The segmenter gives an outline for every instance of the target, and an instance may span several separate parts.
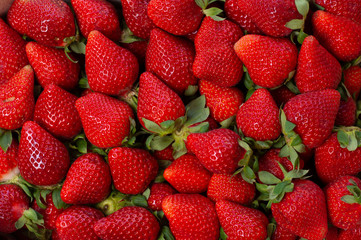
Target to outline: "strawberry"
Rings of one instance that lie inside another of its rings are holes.
[[[347,240],[360,239],[361,237],[361,227],[356,227],[356,228],[345,230],[343,230],[339,231],[339,234],[337,240]]]
[[[6,152],[5,152],[0,149],[0,182],[7,181],[5,180],[10,180],[14,177],[19,174],[19,170],[17,166],[17,165],[18,143],[14,140],[13,140],[10,145]]]
[[[196,157],[190,154],[186,154],[176,159],[170,166],[166,168],[163,175],[166,181],[170,183],[178,192],[183,193],[201,193],[206,191],[210,180],[212,175],[207,169],[205,169]]]
[[[28,60],[26,56],[25,49],[26,42],[20,37],[18,33],[11,28],[0,18],[0,51],[3,53],[0,55],[0,59],[2,63],[2,66],[0,70],[0,86],[5,83],[23,67],[28,64]]]
[[[172,35],[163,31],[163,30],[157,28],[152,30],[146,54],[146,70],[153,73],[172,89],[178,93],[182,93],[187,89],[189,85],[193,85],[197,84],[197,80],[192,71],[192,66],[195,55],[194,47],[191,41],[178,37]]]
[[[161,211],[162,209],[162,200],[167,196],[172,195],[177,193],[178,192],[169,185],[170,184],[164,183],[154,183],[150,189],[150,195],[147,202],[148,202],[148,206],[151,210],[156,211]]]
[[[11,130],[19,128],[24,124],[24,122],[31,119],[33,115],[34,107],[34,96],[33,92],[34,86],[34,74],[33,70],[30,65],[24,67],[17,73],[5,84],[0,86],[0,128]]]
[[[123,147],[120,147],[111,149],[108,155],[108,159],[112,177],[114,182],[115,188],[122,193],[129,194],[138,194],[143,192],[147,188],[150,183],[156,176],[158,169],[158,165],[156,159],[148,152],[142,149],[131,148]]]
[[[21,132],[21,136],[17,161],[18,161],[18,166],[22,177],[31,184],[44,186],[56,184],[60,182],[65,176],[70,164],[69,154],[64,144],[55,138],[49,133],[34,122],[28,120],[23,126]]]
[[[244,97],[242,92],[236,88],[229,88],[221,87],[217,85],[210,81],[205,80],[201,80],[199,83],[199,87],[200,93],[206,97],[206,103],[210,110],[211,115],[217,122],[221,122],[233,116],[235,116],[240,106],[244,101]]]
[[[339,109],[335,120],[335,125],[342,126],[352,126],[355,124],[356,118],[356,113],[357,107],[356,109],[356,104],[352,97],[350,97],[345,101],[341,100],[340,103]]]
[[[338,228],[334,227],[329,227],[325,240],[338,240]]]
[[[299,134],[305,146],[311,149],[319,146],[330,136],[339,107],[340,101],[340,94],[336,90],[330,89],[325,89],[301,94],[289,100],[285,105],[283,110],[286,116],[287,120],[295,124],[294,131]]]
[[[297,71],[295,77],[295,81],[298,88],[301,93],[329,88],[336,89],[341,80],[342,70],[340,64],[335,57],[331,54],[323,47],[322,47],[314,36],[309,36],[304,39],[298,58]]]
[[[134,240],[139,239],[156,240],[160,227],[158,222],[154,215],[144,208],[135,206],[128,207],[124,207],[110,215],[97,221],[94,225],[93,228],[98,237],[105,240]]]
[[[296,240],[297,238],[297,236],[292,233],[291,233],[286,229],[279,225],[277,225],[276,228],[275,232],[272,235],[272,236],[271,240]],[[328,240],[327,238],[326,236],[326,240]]]
[[[227,239],[234,239],[257,240],[261,240],[266,239],[267,235],[267,230],[268,220],[266,216],[260,211],[255,209],[249,208],[233,202],[225,200],[221,200],[216,203],[217,214],[221,225],[224,231],[228,237]]]
[[[35,42],[29,42],[26,46],[26,53],[28,57],[29,61],[35,72],[38,81],[43,88],[50,84],[54,84],[68,90],[74,89],[77,86],[79,77],[80,67],[78,63],[74,63],[68,59],[64,52],[64,50],[47,47]]]
[[[111,176],[109,166],[105,162],[100,155],[93,153],[89,153],[84,155],[75,160],[75,161],[71,166],[68,172],[64,183],[61,190],[61,197],[64,202],[70,204],[94,204],[100,202],[106,198],[110,194]]]
[[[129,135],[131,123],[130,122],[130,118],[134,118],[132,110],[126,103],[121,101],[99,93],[91,93],[79,98],[76,102],[76,108],[79,113],[86,137],[94,145],[101,148],[115,147],[121,145],[123,140]]]
[[[230,174],[213,174],[208,186],[207,196],[213,201],[216,202],[222,200],[226,200],[238,203],[244,205],[250,205],[253,200],[255,196],[255,186],[245,181],[239,174],[234,176]]]
[[[162,202],[162,208],[166,217],[169,220],[169,224],[171,231],[176,239],[186,239],[209,240],[218,240],[219,236],[219,224],[215,207],[211,200],[199,194],[175,194],[164,198]]]
[[[145,67],[146,51],[148,46],[148,42],[146,41],[134,41],[136,42],[126,43],[121,43],[121,47],[122,47],[128,50],[134,54],[138,60],[141,70],[144,65]]]
[[[24,34],[38,42],[47,46],[52,46],[57,47],[64,46],[67,44],[64,40],[65,38],[75,36],[75,24],[73,15],[69,6],[63,0],[30,0],[26,1],[20,0],[15,0],[8,12],[7,17],[9,23],[11,27],[21,34],[24,35]]]
[[[44,90],[40,95],[37,100],[35,107],[34,116],[34,121],[36,122],[46,130],[54,135],[54,136],[67,139],[70,139],[76,135],[81,131],[82,127],[80,117],[76,109],[75,104],[77,97],[55,85],[50,84],[46,86]]]
[[[153,152],[154,157],[158,159],[159,160],[166,160],[174,162],[173,161],[175,160],[173,156],[173,149],[171,145],[166,148],[160,151],[154,151],[154,154]]]
[[[117,13],[115,7],[110,3],[104,0],[71,0],[72,5],[77,19],[80,30],[82,34],[85,38],[88,38],[89,33],[94,30],[98,30],[108,38],[114,41],[120,40],[121,32],[120,25]]]
[[[335,56],[338,60],[343,61],[350,61],[357,58],[361,53],[361,45],[360,43],[361,39],[360,35],[361,29],[361,25],[351,20],[341,16],[337,16],[330,13],[319,10],[314,13],[312,19],[313,28],[315,36],[323,46]]]
[[[80,239],[97,240],[99,239],[93,230],[93,226],[97,221],[103,217],[103,215],[99,210],[86,206],[79,206],[75,205],[70,207],[63,212],[59,215],[56,221],[56,231],[58,234],[60,239],[64,239],[71,240]]]
[[[338,0],[331,1],[323,0],[315,0],[315,3],[323,7],[326,11],[335,15],[343,16],[361,24],[361,2],[359,1],[354,1],[346,0],[348,1]]]
[[[242,158],[245,152],[244,149],[239,146],[238,141],[240,138],[236,133],[228,129],[217,129],[204,133],[194,133],[188,136],[187,141],[187,149],[195,154],[205,168],[214,173],[220,173],[231,174],[235,171],[238,166],[238,163]]]
[[[249,34],[241,38],[234,46],[234,48],[238,56],[247,68],[248,73],[254,84],[268,88],[273,88],[281,85],[289,76],[295,70],[297,61],[297,48],[290,40],[282,38],[276,38],[265,36]]]
[[[273,140],[277,139],[281,132],[281,127],[279,119],[279,110],[269,91],[265,89],[257,89],[251,96],[239,109],[237,113],[237,126],[242,132],[246,137],[250,137],[257,141]]]
[[[129,90],[137,78],[139,69],[137,58],[129,51],[117,45],[97,30],[91,31],[88,36],[88,41],[86,45],[85,68],[90,88],[94,91],[110,95],[118,95]]]
[[[354,96],[355,99],[357,99],[361,90],[361,67],[357,65],[355,66],[351,66],[350,68],[346,69],[343,71],[344,79],[344,83],[347,89],[352,96]]]
[[[234,23],[228,20],[220,21],[216,21],[207,16],[203,21],[194,41],[196,50],[196,56],[193,65],[193,71],[195,76],[201,79],[209,80],[218,85],[224,87],[230,87],[236,85],[241,79],[243,74],[242,63],[237,57],[233,49],[233,45],[243,36],[242,30]]]
[[[284,85],[276,89],[270,91],[271,94],[278,107],[279,107],[284,104],[293,97],[297,95],[294,93],[289,89],[285,86]]]

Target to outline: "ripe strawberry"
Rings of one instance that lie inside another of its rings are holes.
[[[303,43],[299,54],[298,59],[297,71],[295,77],[295,81],[300,92],[302,93],[310,91],[319,90],[329,88],[336,89],[341,80],[342,70],[340,64],[335,57],[331,54],[323,47],[319,43],[316,38],[312,36],[307,36]]]
[[[285,228],[295,235],[311,240],[319,240],[325,238],[328,229],[327,222],[327,214],[325,197],[320,187],[311,181],[307,180],[293,180],[294,188],[292,192],[286,193],[284,198],[278,203],[273,203],[271,209],[277,224]]]
[[[164,198],[162,202],[162,207],[165,215],[169,221],[169,224],[171,231],[176,239],[186,239],[209,240],[218,240],[219,236],[219,224],[215,207],[211,200],[199,194],[175,194]]]
[[[340,95],[338,91],[331,89],[325,89],[301,94],[289,100],[285,105],[284,110],[287,120],[295,124],[294,131],[299,134],[305,146],[311,149],[319,146],[330,136],[339,107],[340,101]]]
[[[56,184],[60,182],[65,176],[70,164],[69,154],[64,144],[55,138],[49,133],[34,122],[28,120],[23,126],[21,132],[21,136],[17,161],[18,161],[18,166],[22,177],[31,184],[44,186]]]
[[[296,240],[297,238],[297,236],[295,234],[291,233],[286,229],[283,227],[279,225],[278,224],[275,231],[272,235],[272,236],[271,240]],[[327,238],[326,236],[326,240],[328,240]]]
[[[267,88],[273,88],[279,86],[288,78],[290,73],[295,70],[297,59],[297,48],[290,40],[282,38],[274,38],[266,36],[256,35],[249,34],[243,37],[233,46],[238,56],[247,68],[250,77],[255,84]]]
[[[345,230],[343,230],[339,231],[339,234],[337,240],[346,240],[361,239],[361,227],[356,227],[356,228]]]
[[[13,130],[21,127],[25,121],[32,119],[34,108],[34,96],[33,92],[34,86],[34,76],[33,69],[28,65],[24,67],[17,73],[5,84],[0,86],[0,128],[9,130]]]
[[[56,230],[60,238],[61,239],[74,240],[78,239],[97,240],[99,239],[93,230],[93,226],[97,221],[103,217],[103,214],[99,210],[86,206],[79,206],[75,205],[70,207],[63,212],[58,217],[56,221]]]
[[[52,134],[57,137],[68,139],[70,139],[76,135],[81,131],[82,127],[80,117],[76,109],[75,104],[77,97],[64,90],[57,86],[52,84],[46,86],[44,90],[40,95],[37,100],[35,107],[34,116],[34,121],[36,122],[45,129]]]
[[[139,239],[156,240],[160,227],[158,222],[154,215],[144,208],[135,206],[129,207],[124,207],[110,215],[97,221],[94,225],[93,228],[98,237],[105,240],[134,240]]]
[[[155,155],[153,156],[159,160],[164,160],[173,161],[175,160],[173,156],[173,149],[171,145],[166,148],[160,151],[154,151],[153,155]]]
[[[29,42],[26,46],[26,53],[28,57],[29,61],[35,72],[38,81],[43,88],[50,84],[54,84],[68,90],[74,89],[78,83],[80,68],[79,64],[71,62],[67,57],[62,49],[56,49],[51,47],[47,47],[42,45],[35,42]]]
[[[0,150],[0,182],[10,180],[14,177],[19,174],[19,170],[17,166],[18,143],[14,139],[11,144],[7,150],[6,153],[1,149]]]
[[[70,8],[63,0],[30,0],[26,1],[20,0],[15,0],[8,12],[7,16],[10,26],[23,35],[26,35],[38,42],[44,45],[58,47],[68,44],[62,40],[75,35],[75,27],[74,18]]]
[[[255,196],[255,185],[248,183],[242,178],[240,174],[234,176],[230,174],[213,174],[208,186],[207,196],[213,201],[216,202],[222,200],[226,200],[238,203],[244,205],[249,205],[253,200]]]
[[[351,20],[341,16],[337,16],[330,13],[319,10],[314,13],[312,19],[313,28],[315,36],[323,46],[335,56],[338,60],[343,61],[350,61],[358,57],[361,53],[361,43],[360,45],[361,38],[360,34],[361,30],[361,25]]]
[[[80,30],[82,34],[85,38],[88,38],[89,33],[94,30],[98,30],[108,38],[112,39],[114,41],[120,40],[121,32],[118,16],[115,7],[110,3],[104,0],[71,0],[72,5],[79,25]]]
[[[94,91],[110,95],[118,95],[125,92],[130,89],[137,78],[139,69],[137,58],[129,51],[120,47],[113,42],[100,32],[95,30],[89,34],[86,46],[85,68],[90,88]]]
[[[177,193],[178,192],[169,185],[170,184],[164,183],[154,183],[151,188],[150,191],[150,195],[148,199],[148,206],[151,210],[156,211],[161,211],[162,209],[162,200],[167,196],[172,195]]]
[[[121,101],[99,93],[91,93],[76,100],[76,108],[79,113],[86,137],[94,145],[101,148],[115,147],[121,145],[123,140],[130,134],[130,118],[134,118],[132,110],[126,103]]]
[[[345,101],[341,100],[340,102],[340,106],[335,120],[335,125],[342,126],[352,126],[355,124],[356,118],[356,113],[357,107],[356,109],[356,104],[352,97],[350,97]]]
[[[274,140],[280,135],[281,131],[281,127],[279,119],[279,110],[276,104],[268,90],[261,88],[263,89],[257,89],[246,102],[242,105],[237,113],[237,126],[242,132],[246,137],[250,137],[257,141]]]
[[[158,165],[156,159],[148,152],[142,149],[131,148],[123,147],[120,147],[111,149],[108,155],[108,159],[111,172],[115,187],[118,190],[122,193],[129,194],[138,194],[143,192],[147,188],[150,183],[156,176],[158,169]]]
[[[197,80],[192,71],[192,66],[195,55],[194,47],[191,41],[178,37],[172,35],[163,31],[163,30],[157,28],[152,30],[146,54],[146,70],[153,73],[172,89],[178,93],[182,93],[187,89],[189,85],[193,85],[197,84]]]
[[[61,197],[64,202],[70,204],[94,204],[100,202],[106,198],[110,194],[111,176],[109,166],[105,162],[100,155],[93,153],[89,153],[84,155],[75,160],[75,161],[71,166],[68,172],[64,183],[61,190]]]
[[[138,60],[141,70],[142,69],[144,65],[145,67],[146,52],[148,45],[148,41],[134,41],[136,42],[126,43],[121,43],[121,47],[122,47],[128,50],[134,54]]]
[[[243,74],[242,63],[236,55],[233,49],[233,45],[243,36],[242,30],[234,23],[228,20],[220,21],[216,21],[207,16],[203,21],[194,41],[196,50],[196,56],[193,65],[193,71],[195,76],[201,79],[209,80],[218,85],[224,87],[230,87],[236,85],[241,79]]]
[[[315,0],[315,3],[323,7],[326,11],[335,15],[343,16],[361,24],[361,2],[359,1],[354,1],[346,0],[348,1],[340,0],[329,1],[325,0]]]
[[[190,154],[186,154],[176,159],[170,166],[166,168],[163,175],[166,181],[170,183],[178,192],[183,193],[201,193],[206,191],[210,180],[212,175],[207,169],[205,169],[196,157]]]
[[[361,67],[357,65],[344,70],[343,72],[344,78],[344,83],[347,89],[352,96],[354,96],[355,99],[358,99],[359,94],[361,90]]]
[[[2,54],[0,56],[0,61],[2,62],[2,66],[0,70],[0,86],[5,83],[23,67],[28,64],[28,60],[26,56],[25,49],[26,42],[20,37],[18,33],[11,28],[0,18],[0,50]]]
[[[285,86],[284,85],[276,89],[270,91],[271,94],[278,107],[279,107],[282,105],[283,105],[296,95],[295,93],[294,93]]]
[[[329,227],[325,240],[338,240],[338,228],[334,227]]]
[[[150,72],[144,72],[140,78],[139,85],[138,102],[137,113],[139,121],[144,128],[145,126],[143,119],[144,118],[153,122],[159,125],[161,123],[168,120],[175,120],[180,117],[184,116],[185,112],[185,107],[180,97],[166,85],[160,80]]]
[[[260,211],[255,209],[249,208],[233,202],[225,200],[221,200],[216,203],[217,214],[219,218],[220,223],[224,231],[228,237],[227,239],[234,239],[257,240],[264,240],[267,236],[267,230],[268,220],[266,216]]]

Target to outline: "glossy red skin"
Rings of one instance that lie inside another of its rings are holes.
[[[34,105],[35,105],[33,92],[34,86],[34,73],[32,68],[28,65],[23,68],[17,73],[5,84],[0,86],[0,128],[8,130],[13,130],[21,127],[25,122],[33,117]]]
[[[48,85],[53,84],[57,85],[67,90],[71,90],[75,88],[78,84],[80,68],[80,64],[71,62],[67,57],[63,49],[58,49],[50,47],[47,47],[35,42],[29,42],[26,46],[26,53],[28,58],[31,65],[34,69],[37,80],[44,89]],[[74,55],[69,54],[71,58],[75,60]]]
[[[162,202],[162,208],[166,217],[169,221],[170,229],[176,239],[186,239],[209,240],[218,240],[219,236],[219,227],[220,227],[214,203],[204,196],[197,194],[177,194],[165,197]]]
[[[18,143],[14,139],[11,144],[7,150],[6,153],[1,149],[0,150],[0,182],[7,180],[11,180],[8,178],[12,178],[14,174],[18,173],[17,166]]]
[[[94,225],[93,228],[99,238],[103,239],[112,240],[132,240],[141,239],[152,240],[156,240],[160,227],[158,222],[154,215],[144,208],[135,206],[129,207],[124,207],[110,215],[97,221]]]
[[[152,180],[156,177],[158,169],[158,164],[156,159],[148,152],[146,150],[133,148],[121,147],[111,149],[108,155],[108,159],[112,177],[114,182],[115,188],[122,193],[127,194],[138,194],[143,192],[148,186]]]
[[[148,41],[135,41],[137,42],[127,43],[121,43],[121,46],[127,49],[131,52],[137,57],[140,68],[142,68],[142,66],[145,66],[146,52],[148,45]]]
[[[250,137],[257,141],[276,140],[281,133],[281,127],[279,117],[279,110],[269,91],[265,89],[261,88],[262,89],[257,89],[245,103],[241,105],[237,113],[237,119],[236,117],[237,126],[242,132],[246,137]]]
[[[25,47],[26,43],[21,37],[18,33],[11,28],[0,18],[0,52],[2,53],[0,56],[0,60],[2,63],[2,67],[0,71],[0,86],[8,81],[15,74],[23,67],[28,64],[28,60],[26,56]]]
[[[76,100],[76,108],[79,113],[86,137],[94,145],[101,148],[117,147],[121,145],[124,138],[128,136],[130,132],[130,122],[129,118],[134,118],[132,109],[124,102],[110,97],[100,93],[91,93]]]
[[[291,233],[286,229],[279,225],[277,225],[276,228],[275,232],[272,235],[271,240],[296,240],[297,238],[297,236],[295,234]]]
[[[203,167],[203,166],[195,156],[187,154],[178,158],[169,166],[165,170],[163,175],[166,181],[170,183],[178,192],[183,193],[201,193],[206,191],[210,180],[212,175],[213,174]]]
[[[185,35],[197,30],[204,16],[202,10],[196,3],[194,0],[174,0],[170,1],[158,0],[150,0],[148,7],[148,14],[149,18],[153,21],[155,25],[175,35]]]
[[[173,161],[175,160],[173,156],[173,148],[171,145],[166,148],[160,151],[154,151],[153,155],[159,160],[164,160]]]
[[[65,210],[64,212],[59,215],[56,221],[56,230],[58,234],[60,239],[74,240],[79,239],[97,240],[99,239],[93,230],[93,226],[99,219],[103,218],[102,212],[96,209],[86,206],[74,205]]]
[[[358,98],[361,88],[361,67],[357,65],[356,66],[352,66],[349,68],[343,71],[344,79],[344,83],[347,89],[352,96],[354,96],[355,99],[359,99]]]
[[[68,170],[70,163],[69,154],[64,144],[55,138],[49,133],[34,122],[28,120],[23,126],[21,132],[21,136],[17,161],[21,176],[30,183],[42,186],[51,185],[59,183],[65,176]]]
[[[241,176],[240,174],[234,176],[230,174],[213,174],[208,186],[207,197],[211,199],[212,201],[216,202],[222,200],[226,200],[230,201],[244,205],[250,205],[254,198],[256,193],[256,189],[254,185],[246,182]]]
[[[34,121],[36,122],[45,129],[53,135],[59,138],[66,139],[70,139],[77,135],[82,130],[82,126],[79,114],[76,109],[75,104],[77,97],[55,85],[48,85],[43,91],[38,98],[35,106],[34,117]]]
[[[285,105],[283,109],[285,113],[287,120],[295,124],[294,131],[300,135],[304,145],[310,149],[320,146],[331,134],[339,107],[340,101],[340,95],[338,91],[331,89],[325,89],[301,94],[289,100]]]
[[[234,49],[238,56],[247,68],[248,73],[254,84],[267,88],[274,88],[280,86],[288,77],[290,73],[296,69],[298,51],[296,47],[289,39],[283,38],[273,38],[273,37],[250,34],[243,37],[234,45]]]
[[[315,3],[323,7],[326,11],[330,13],[348,18],[357,22],[361,25],[361,1],[357,0],[336,0],[332,1],[322,0],[315,0]]]
[[[334,227],[329,227],[326,237],[326,239],[324,240],[338,240],[338,228]]]
[[[109,195],[110,191],[111,180],[111,176],[109,167],[101,156],[97,154],[93,153],[88,153],[76,159],[69,169],[61,190],[61,198],[65,203],[70,204],[93,204],[98,203],[105,199]]]
[[[347,62],[357,58],[361,53],[361,43],[360,45],[361,37],[361,25],[351,20],[344,17],[334,15],[330,13],[319,10],[314,13],[312,19],[313,28],[315,36],[324,47],[335,56],[338,60]]]
[[[75,28],[74,17],[69,6],[63,0],[31,0],[27,1],[19,0],[15,0],[8,12],[7,17],[10,26],[22,35],[25,35],[44,45],[54,47],[65,46],[66,44],[63,40],[68,37],[75,36]]]
[[[340,230],[339,233],[337,240],[345,240],[356,239],[360,239],[361,237],[361,227],[357,227],[352,229],[346,230]]]
[[[85,68],[90,88],[94,91],[103,93],[109,95],[119,95],[130,89],[138,76],[139,70],[139,65],[136,57],[128,50],[120,47],[101,33],[101,32],[94,30],[88,36],[88,41],[86,45]]]
[[[357,108],[356,103],[351,96],[345,101],[341,100],[340,103],[339,111],[338,111],[335,122],[335,125],[342,126],[354,126],[355,124],[356,118],[356,114]]]
[[[193,69],[194,75],[200,79],[203,79],[211,81],[216,84],[223,87],[230,87],[236,85],[241,80],[243,73],[242,63],[236,55],[233,49],[233,46],[243,35],[241,28],[236,24],[228,20],[220,21],[215,21],[209,17],[205,17],[198,31],[194,42],[196,50],[196,56],[193,65]]]
[[[341,148],[341,147],[337,139],[337,133],[333,133],[320,147],[316,148],[315,155],[315,164],[318,176],[324,183],[328,183],[333,181],[342,176],[349,175],[354,175],[358,174],[361,170],[361,161],[360,156],[361,152],[361,148],[358,148],[354,151],[348,151],[347,148]]]
[[[0,232],[5,233],[11,233],[17,230],[15,226],[16,221],[23,215],[23,211],[29,209],[29,199],[27,196],[19,186],[12,184],[2,184],[0,187]]]
[[[150,195],[147,202],[148,202],[148,206],[151,210],[156,211],[161,211],[162,209],[162,200],[167,196],[172,195],[177,193],[178,192],[167,183],[154,183],[150,189]]]
[[[266,216],[260,211],[255,209],[249,208],[233,202],[225,200],[221,200],[216,203],[217,214],[221,225],[229,240],[243,239],[246,240],[263,240],[267,238],[267,230],[268,220]]]
[[[151,30],[150,38],[146,54],[146,71],[152,72],[171,88],[178,93],[182,93],[187,89],[189,85],[197,85],[198,79],[193,75],[192,66],[195,56],[195,51],[193,43],[189,40],[174,36],[158,28]]]
[[[185,115],[185,108],[184,104],[179,96],[159,79],[156,76],[149,72],[145,72],[140,76],[139,87],[138,100],[137,115],[140,122],[144,128],[146,128],[142,118],[144,118],[153,122],[159,125],[163,122],[169,120],[174,120]]]
[[[291,91],[285,86],[282,86],[278,88],[270,91],[271,94],[278,107],[279,107],[284,104],[293,97],[297,95]]]

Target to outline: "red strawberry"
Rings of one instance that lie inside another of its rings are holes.
[[[279,86],[288,78],[290,73],[295,70],[297,59],[297,48],[290,40],[282,38],[274,38],[266,36],[256,35],[249,34],[243,37],[233,46],[238,56],[247,68],[250,77],[255,84],[267,88],[273,88]]]
[[[271,94],[278,107],[285,104],[285,103],[293,97],[297,95],[294,93],[284,85],[276,89],[270,91]]]
[[[361,25],[351,20],[344,17],[334,15],[330,13],[318,10],[314,13],[312,19],[313,28],[315,37],[319,40],[322,45],[335,56],[338,60],[343,61],[350,61],[358,57],[361,53],[361,34]]]
[[[345,230],[343,230],[339,231],[339,234],[337,240],[351,240],[361,239],[361,227],[356,227],[356,228]]]
[[[164,160],[173,161],[175,160],[173,156],[173,149],[171,145],[166,148],[160,151],[154,151],[154,154],[153,155],[159,160]]]
[[[5,84],[0,86],[0,128],[9,130],[13,130],[21,127],[25,121],[32,119],[34,108],[34,96],[33,92],[34,86],[34,76],[33,69],[28,65],[23,68],[17,73]]]
[[[76,100],[76,108],[79,113],[86,137],[93,144],[98,147],[104,148],[120,146],[122,142],[130,133],[130,118],[134,118],[132,110],[126,103],[121,101],[99,93],[91,93]]]
[[[23,35],[25,34],[39,43],[49,46],[64,46],[67,44],[63,40],[68,37],[75,35],[75,27],[74,18],[70,8],[63,0],[29,0],[25,1],[21,0],[15,0],[8,12],[7,16],[10,26]]]
[[[174,194],[163,199],[162,206],[165,215],[169,221],[169,224],[171,231],[176,239],[186,239],[209,240],[218,240],[219,236],[219,224],[215,207],[211,200],[199,194]]]
[[[108,159],[111,172],[115,187],[118,190],[122,193],[129,194],[138,194],[143,192],[147,188],[150,183],[156,176],[158,169],[158,165],[156,159],[148,152],[142,149],[131,148],[121,147],[111,149],[108,155]]]
[[[319,90],[329,88],[336,89],[341,80],[342,71],[341,66],[337,59],[333,56],[324,48],[320,45],[316,38],[312,36],[307,36],[302,45],[298,58],[298,62],[297,71],[295,77],[295,81],[300,92],[302,93],[310,91]]]
[[[177,193],[178,192],[169,185],[170,184],[164,183],[154,183],[151,188],[150,191],[150,195],[148,199],[148,205],[151,210],[156,211],[161,211],[162,209],[162,200],[167,196]]]
[[[11,28],[0,18],[0,50],[2,54],[0,56],[0,60],[2,64],[0,71],[0,86],[5,83],[23,67],[28,64],[28,60],[26,56],[25,49],[26,42],[20,37],[18,33]]]
[[[278,224],[275,231],[272,235],[272,236],[271,240],[296,240],[297,238],[297,236],[292,233],[291,233],[286,229],[279,225]],[[326,240],[328,240],[327,238],[326,236]]]
[[[80,117],[76,109],[75,104],[77,97],[55,85],[48,85],[40,95],[37,100],[35,107],[34,116],[34,121],[40,125],[55,136],[58,137],[68,139],[72,138],[80,132],[82,128]]]
[[[192,65],[194,60],[195,54],[193,43],[189,40],[174,36],[157,28],[151,31],[151,33],[146,55],[146,70],[153,73],[161,79],[166,84],[171,88],[178,93],[182,93],[187,89],[189,85],[193,85],[197,84],[197,80],[192,71]]]
[[[118,95],[125,92],[130,89],[137,78],[139,69],[137,58],[129,51],[120,47],[113,42],[100,32],[95,30],[89,34],[86,46],[85,67],[89,85],[92,90],[95,91],[110,95]]]
[[[359,95],[361,88],[361,67],[357,65],[355,66],[353,66],[343,71],[344,79],[344,83],[347,89],[351,95],[355,97],[355,99],[357,99]]]
[[[98,30],[107,37],[115,41],[120,40],[121,32],[118,16],[115,7],[110,3],[104,0],[71,0],[72,5],[79,25],[80,30],[82,34],[85,38],[88,38],[89,33],[94,30]]]
[[[207,196],[213,201],[227,200],[235,202],[244,205],[249,205],[253,200],[255,196],[255,186],[252,184],[246,182],[239,174],[234,176],[230,174],[213,174],[208,186]]]
[[[338,228],[334,227],[329,227],[325,240],[338,240]]]
[[[136,42],[126,43],[121,43],[121,46],[133,53],[136,57],[141,69],[144,65],[145,67],[146,51],[148,46],[148,42],[146,41],[134,41]]]
[[[14,139],[11,144],[7,150],[6,153],[1,149],[0,150],[0,182],[10,180],[14,177],[19,174],[19,170],[17,166],[18,143]]]
[[[78,206],[74,205],[76,206],[72,206],[59,215],[56,221],[56,230],[58,234],[60,239],[74,240],[78,239],[97,240],[99,239],[93,230],[93,226],[97,221],[103,217],[103,215],[99,210],[86,206]]]
[[[281,127],[279,119],[279,110],[276,104],[268,90],[264,89],[257,89],[251,96],[239,109],[237,113],[237,126],[242,132],[246,137],[250,137],[257,141],[274,140],[280,135],[281,131]]]
[[[330,89],[325,89],[301,94],[289,100],[285,105],[284,110],[287,120],[295,124],[294,131],[299,134],[305,146],[311,149],[319,146],[330,136],[339,107],[340,101],[340,94],[336,90]]]
[[[93,228],[98,237],[105,240],[134,240],[139,239],[156,240],[160,227],[158,222],[154,215],[144,208],[135,206],[125,207],[106,217],[99,220],[94,224]]]
[[[357,109],[356,104],[352,97],[350,97],[345,101],[341,100],[340,102],[340,106],[335,120],[335,125],[344,126],[352,126],[355,124],[356,118],[356,111]]]
[[[331,1],[323,0],[315,0],[315,3],[325,8],[325,11],[332,13],[332,14],[342,16],[350,19],[361,24],[361,2],[359,1],[347,0],[335,0]]]
[[[78,83],[79,77],[80,68],[79,64],[71,62],[67,57],[62,49],[56,49],[51,47],[47,47],[42,45],[35,42],[29,42],[26,46],[26,53],[28,57],[30,63],[34,69],[35,73],[37,77],[38,81],[43,88],[50,84],[54,84],[59,86],[65,89],[70,90],[76,87]]]
[[[206,191],[210,180],[212,175],[207,169],[205,169],[196,157],[190,154],[186,154],[176,159],[170,166],[166,168],[163,175],[166,181],[168,181],[178,192],[183,193],[201,193]]]
[[[35,185],[51,185],[59,183],[65,176],[70,164],[69,154],[63,143],[62,143],[34,122],[29,121],[24,124],[21,132],[21,136],[17,161],[18,161],[18,166],[22,177],[27,181]]]
[[[268,219],[261,211],[243,206],[239,204],[225,200],[221,200],[216,203],[217,214],[221,225],[224,231],[228,237],[227,239],[234,239],[257,240],[262,240],[267,238],[267,231]]]

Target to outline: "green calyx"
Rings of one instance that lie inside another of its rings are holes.
[[[10,146],[12,142],[13,138],[11,130],[7,130],[3,129],[0,128],[0,146],[3,152],[4,150],[5,154],[7,150]]]
[[[170,228],[167,226],[163,226],[161,230],[161,232],[158,238],[156,239],[159,240],[175,240],[175,238],[171,232]]]
[[[256,180],[256,174],[254,173],[258,172],[259,165],[258,164],[258,157],[254,155],[254,153],[252,149],[247,142],[240,140],[238,140],[239,145],[245,150],[245,153],[238,163],[238,167],[239,165],[240,167],[233,175],[233,176],[238,174],[240,173],[243,179],[247,182],[251,184],[253,184]]]
[[[337,138],[341,148],[347,148],[348,151],[354,151],[361,146],[361,130],[360,128],[355,126],[350,126],[352,127],[341,127],[333,129],[337,132]]]
[[[121,37],[121,42],[127,44],[139,41],[145,41],[145,40],[139,37],[135,36],[126,24],[124,20],[123,22],[123,26],[124,26]]]
[[[349,182],[352,184],[347,186],[348,191],[352,194],[350,195],[346,195],[341,198],[342,201],[346,203],[352,204],[356,203],[361,204],[361,191],[360,189],[354,180],[350,179],[349,178]]]
[[[24,210],[23,215],[19,218],[15,224],[16,229],[20,229],[24,227],[25,226],[31,233],[35,235],[36,239],[43,240],[49,239],[51,234],[52,233],[44,228],[44,223],[43,216],[32,208],[28,208],[30,209]],[[40,226],[41,228],[38,227]]]
[[[195,0],[196,4],[200,7],[205,15],[210,17],[214,20],[217,21],[221,21],[225,20],[225,18],[220,16],[221,13],[223,13],[223,10],[215,7],[208,8],[209,5],[213,3],[218,1],[221,2],[225,2],[225,0]]]
[[[293,19],[286,23],[284,26],[293,30],[300,30],[298,31],[294,31],[291,35],[291,39],[293,43],[294,41],[294,37],[297,37],[297,42],[301,44],[302,44],[304,40],[304,39],[309,35],[304,32],[305,23],[307,16],[309,12],[309,1],[307,0],[295,0],[295,4],[298,11],[301,16],[302,14],[302,19]]]

